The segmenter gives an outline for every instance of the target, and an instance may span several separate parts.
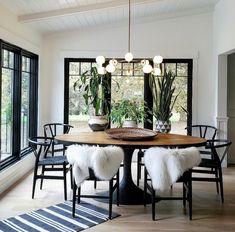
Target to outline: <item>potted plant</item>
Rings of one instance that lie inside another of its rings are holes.
[[[175,88],[173,85],[175,79],[175,75],[170,71],[166,72],[165,72],[163,76],[155,76],[152,74],[150,75],[149,82],[153,97],[153,108],[152,112],[157,121],[156,122],[156,130],[160,132],[164,132],[168,133],[171,129],[171,123],[170,119],[172,115],[172,110],[177,99],[178,95],[174,96]]]
[[[73,86],[75,91],[77,87],[82,94],[85,104],[85,110],[84,108],[85,113],[90,113],[90,118],[88,122],[89,127],[94,131],[98,131],[106,129],[108,125],[108,119],[107,115],[109,114],[109,108],[110,100],[105,97],[108,93],[109,95],[111,90],[109,78],[107,73],[103,75],[99,74],[96,67],[91,67],[91,69],[84,72],[80,77],[80,78],[75,81]]]
[[[134,100],[122,99],[124,100],[122,100],[118,102],[114,102],[112,103],[112,107],[110,115],[111,122],[117,124],[117,127],[137,127],[137,124],[141,122],[142,122],[146,115],[144,103],[141,103]]]

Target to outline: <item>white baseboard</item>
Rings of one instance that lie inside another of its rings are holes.
[[[34,167],[35,157],[33,154],[29,154],[23,158],[18,162],[5,169],[0,172],[0,194],[7,190],[10,187],[21,178]]]

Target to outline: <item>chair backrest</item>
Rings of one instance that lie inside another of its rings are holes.
[[[216,139],[214,140],[208,140],[207,143],[206,148],[210,148],[211,149],[214,160],[218,161],[218,162],[222,163],[224,159],[226,154],[227,154],[229,148],[232,143],[230,140],[222,139]]]
[[[48,123],[43,126],[44,128],[44,136],[46,137],[50,137],[54,138],[56,135],[60,134],[64,134],[69,133],[70,129],[74,127],[73,126],[68,124],[58,123]]]
[[[36,158],[36,163],[38,162],[40,158],[46,158],[48,153],[48,151],[52,143],[53,139],[52,138],[37,136],[39,137],[28,138],[29,144]]]
[[[187,129],[189,135],[189,132],[191,132],[191,135],[195,136],[199,136],[199,137],[207,139],[214,140],[217,132],[217,128],[213,126],[207,125],[192,125],[191,127],[187,127],[184,129]]]

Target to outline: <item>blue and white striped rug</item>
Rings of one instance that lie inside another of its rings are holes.
[[[108,220],[108,210],[104,209],[88,203],[84,202],[80,204],[76,204],[76,215],[74,219],[71,214],[72,210],[72,201],[66,201],[66,202],[59,204],[21,215],[0,221],[0,231],[9,232],[17,231],[22,232],[34,232],[38,231],[43,232],[58,232],[56,231],[64,232],[68,232],[81,231],[99,224]],[[121,216],[118,214],[113,212],[113,217]]]

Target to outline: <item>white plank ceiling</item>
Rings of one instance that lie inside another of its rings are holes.
[[[91,26],[104,25],[126,21],[128,17],[128,0],[0,0],[0,6],[4,6],[17,16],[19,22],[23,24],[27,24],[34,27],[42,33],[51,33],[63,30],[73,30]],[[213,11],[215,4],[220,0],[131,0],[131,16],[132,20],[140,20],[146,17],[154,17],[155,19],[170,18],[184,15],[195,14]]]

